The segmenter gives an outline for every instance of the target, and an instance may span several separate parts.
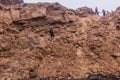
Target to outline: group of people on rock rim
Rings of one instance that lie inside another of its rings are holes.
[[[52,29],[51,27],[49,31],[51,40],[55,37],[54,33],[53,28]],[[101,14],[100,13],[97,7],[95,9],[95,14],[97,15]],[[106,12],[103,8],[102,12],[103,16],[107,15],[105,14],[109,12],[107,10]]]
[[[109,12],[104,10],[104,8],[100,13],[97,7],[95,9],[95,14],[98,15],[101,13],[103,14],[103,16],[107,15],[105,14]]]

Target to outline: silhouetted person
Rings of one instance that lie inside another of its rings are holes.
[[[106,14],[106,13],[104,9],[102,11],[104,17]]]
[[[99,15],[99,12],[97,6],[95,9],[95,14],[98,15]]]
[[[49,32],[50,34],[51,39],[53,39],[54,36],[55,38],[53,28],[51,28]]]

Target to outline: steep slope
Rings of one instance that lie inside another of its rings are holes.
[[[81,15],[82,11],[77,11],[70,9],[68,9],[57,3],[41,3],[33,4],[21,3],[23,4],[11,5],[7,6],[1,5],[0,16],[0,77],[1,79],[6,78],[10,78],[11,80],[15,79],[19,79],[33,77],[74,77],[76,78],[85,77],[90,74],[97,73],[108,74],[110,73],[118,75],[120,70],[119,64],[120,65],[119,59],[120,55],[120,37],[119,32],[120,34],[119,27],[119,14],[118,16],[119,10],[112,14],[106,15],[105,17],[101,17],[93,14],[86,13],[86,16]],[[54,39],[52,40],[51,41],[49,31],[51,27],[53,28],[55,35]]]

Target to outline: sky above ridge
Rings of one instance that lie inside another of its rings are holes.
[[[97,6],[99,10],[100,10],[104,9],[109,11],[114,10],[112,11],[116,10],[117,7],[120,6],[120,0],[24,0],[24,2],[31,3],[44,2],[58,2],[64,6],[68,7],[69,8],[76,9],[77,8],[86,6],[94,9],[96,6]]]

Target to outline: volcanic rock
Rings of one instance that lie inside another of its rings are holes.
[[[120,71],[120,36],[120,32],[119,28],[120,24],[119,13],[119,9],[109,15],[103,16],[98,16],[88,12],[83,16],[79,14],[80,11],[69,9],[63,6],[58,3],[22,3],[24,4],[10,5],[0,5],[0,79],[9,79],[14,80],[28,78],[41,78],[56,77],[63,78],[67,77],[80,78],[88,76],[90,74],[112,74],[116,76]],[[49,31],[52,27],[55,37],[52,39],[50,38]],[[116,78],[113,76],[114,80]]]
[[[4,5],[10,5],[22,3],[25,1],[22,0],[0,0],[0,3]]]
[[[86,16],[86,15],[91,14],[95,14],[93,10],[91,9],[93,8],[89,8],[85,6],[85,7],[78,8],[77,11],[79,14],[79,15],[87,17]]]

